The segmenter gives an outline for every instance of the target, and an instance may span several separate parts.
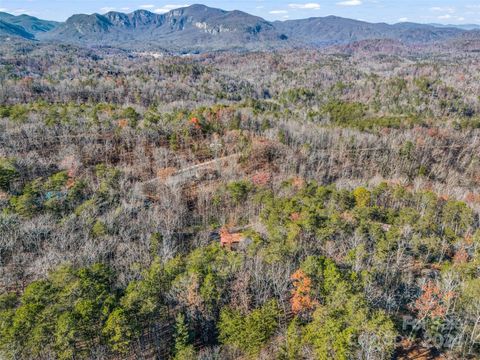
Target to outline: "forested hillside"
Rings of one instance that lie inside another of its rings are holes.
[[[474,41],[467,40],[452,47],[411,47],[390,41],[369,41],[323,50],[239,54],[223,53],[193,56],[160,56],[105,48],[88,50],[72,46],[24,42],[0,44],[0,359],[480,359],[480,65]]]

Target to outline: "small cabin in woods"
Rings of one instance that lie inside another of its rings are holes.
[[[237,248],[242,243],[246,242],[247,238],[247,237],[242,234],[239,230],[232,229],[228,229],[224,227],[219,230],[220,240],[221,246],[226,248],[233,249]]]

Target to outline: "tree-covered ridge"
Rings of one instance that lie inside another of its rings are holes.
[[[267,350],[279,358],[294,359],[306,357],[311,350],[319,359],[390,358],[395,348],[397,336],[417,338],[428,332],[441,334],[442,324],[456,324],[449,332],[453,352],[463,357],[476,352],[478,301],[472,301],[478,294],[478,270],[480,235],[477,224],[478,219],[465,203],[440,199],[430,192],[413,193],[383,184],[370,190],[363,188],[348,191],[311,183],[299,185],[292,181],[283,183],[280,194],[252,184],[245,200],[264,204],[260,214],[264,231],[248,230],[245,235],[253,240],[241,251],[231,251],[214,242],[163,262],[156,251],[161,238],[152,239],[151,264],[125,286],[120,286],[118,276],[107,266],[98,264],[83,268],[63,266],[49,274],[47,278],[29,284],[22,294],[6,293],[1,298],[1,350],[5,356],[15,358],[44,357],[48,354],[60,358],[86,358],[128,353],[141,344],[141,338],[157,330],[157,351],[181,358],[191,358],[200,345],[225,344],[235,353],[255,355]],[[405,313],[420,320],[426,327],[413,331],[403,326]],[[412,272],[430,269],[413,278]]]

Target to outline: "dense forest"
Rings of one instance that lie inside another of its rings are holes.
[[[73,46],[20,42],[0,45],[0,358],[11,359],[393,359],[480,359],[480,64],[477,53],[464,49],[398,47],[393,43],[372,41],[344,47],[270,53],[224,53],[182,56],[162,56],[108,48],[86,49]]]

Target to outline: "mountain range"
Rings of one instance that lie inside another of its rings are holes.
[[[136,50],[161,50],[181,53],[226,50],[262,50],[307,47],[318,47],[347,44],[358,41],[377,39],[397,40],[409,44],[425,44],[453,39],[464,36],[476,27],[472,25],[467,28],[432,24],[400,23],[392,25],[384,23],[371,23],[333,16],[270,22],[262,18],[240,11],[227,11],[200,5],[194,5],[177,9],[164,14],[158,14],[143,10],[138,10],[131,13],[112,12],[88,15],[84,14],[73,15],[63,23],[42,20],[28,15],[16,16],[0,12],[0,38],[21,38],[31,41],[66,43],[84,46],[105,46]],[[473,36],[477,36],[478,32],[472,31]]]
[[[470,30],[480,30],[480,25],[476,24],[459,24],[461,25],[446,24],[448,25],[442,24],[433,23],[429,25],[442,28],[448,27],[452,28],[451,27],[469,31]]]
[[[17,36],[29,39],[34,39],[37,34],[50,31],[59,25],[59,23],[52,21],[42,20],[32,16],[24,15],[15,16],[4,12],[0,12],[0,36],[2,35]]]

